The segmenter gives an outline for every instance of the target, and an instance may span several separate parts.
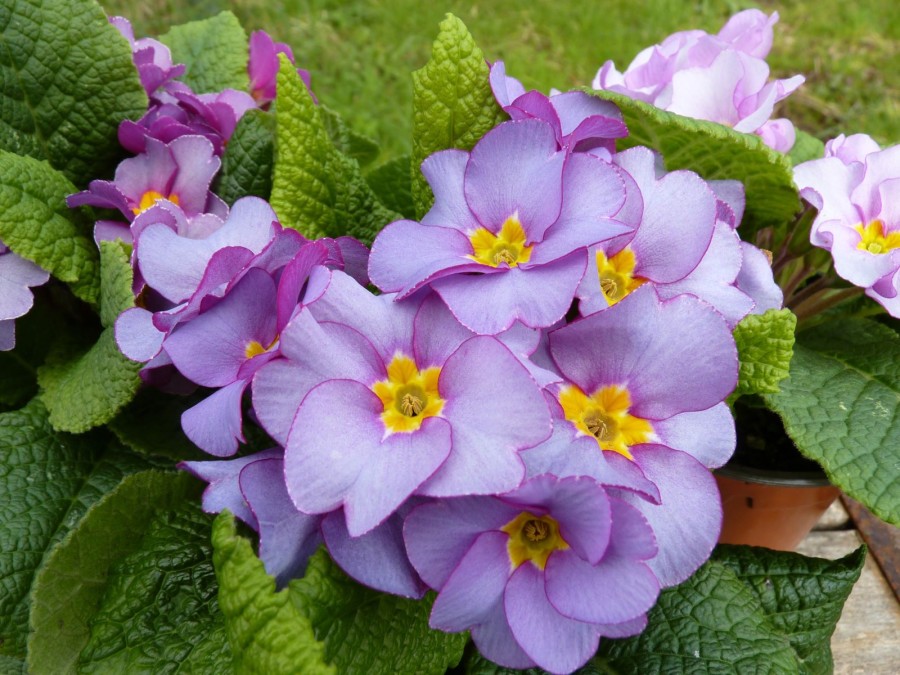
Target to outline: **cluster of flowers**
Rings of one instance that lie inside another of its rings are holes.
[[[635,57],[624,73],[617,71],[612,61],[607,61],[599,70],[592,83],[593,88],[619,92],[662,109],[690,117],[718,122],[742,132],[758,134],[768,146],[781,152],[788,152],[795,143],[795,129],[788,119],[770,119],[775,104],[788,96],[804,82],[804,77],[797,75],[785,80],[769,81],[769,67],[765,60],[773,43],[773,26],[778,20],[777,11],[769,16],[758,10],[745,10],[733,16],[715,36],[699,30],[675,32],[659,44],[646,48]]]

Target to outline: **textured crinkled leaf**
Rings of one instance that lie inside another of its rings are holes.
[[[103,330],[97,342],[84,351],[57,350],[38,371],[38,382],[41,388],[41,397],[50,412],[50,421],[55,429],[75,433],[80,433],[109,421],[126,405],[132,400],[140,384],[138,373],[142,364],[131,361],[120,352],[115,341],[114,326]]]
[[[441,23],[439,33],[433,45],[431,58],[425,66],[413,73],[413,128],[411,173],[412,177],[412,194],[417,217],[421,218],[430,208],[433,202],[433,194],[420,169],[423,160],[436,151],[452,148],[470,150],[485,133],[507,118],[495,99],[489,81],[489,68],[481,51],[461,20],[449,14]]]
[[[130,260],[130,246],[118,241],[100,241],[101,269],[100,315],[101,322],[104,327],[113,326],[120,313],[135,306],[135,297],[132,289],[133,271]]]
[[[776,629],[787,638],[800,659],[801,672],[813,675],[827,675],[833,671],[830,641],[845,602],[860,575],[867,552],[863,546],[839,560],[830,560],[808,557],[794,553],[747,547],[722,545],[715,550],[713,558],[733,571],[738,577],[756,596]]]
[[[132,62],[129,44],[109,22],[98,3],[86,0],[9,0],[0,4],[0,82],[0,149],[47,160],[79,187],[84,187],[91,179],[107,176],[123,154],[117,139],[117,127],[124,118],[137,119],[147,110],[147,99]]]
[[[335,151],[324,125],[320,112],[305,85],[288,59],[281,54],[281,63],[277,79],[275,166],[270,201],[283,225],[297,230],[312,240],[333,232],[335,228],[334,208],[337,179],[331,157]]]
[[[389,209],[408,219],[415,219],[415,209],[412,198],[410,158],[407,154],[389,161],[372,170],[366,175],[366,179],[378,199]]]
[[[283,225],[296,229],[309,238],[351,235],[369,244],[379,230],[398,216],[380,203],[362,175],[357,160],[343,154],[334,146],[326,128],[322,109],[316,105],[292,64],[282,56],[278,79],[278,99],[276,107],[276,158],[271,198],[271,203]]]
[[[186,498],[197,498],[199,491],[197,481],[186,474],[165,473],[153,470],[133,474],[124,478],[115,489],[91,507],[79,523],[53,551],[35,579],[29,624],[31,631],[28,641],[28,664],[30,672],[62,674],[73,672],[80,652],[90,638],[90,620],[98,609],[106,587],[111,566],[139,548],[142,536],[156,514],[172,509]]]
[[[378,232],[389,223],[400,219],[400,215],[384,207],[377,198],[374,192],[362,175],[357,161],[337,152],[333,158],[335,164],[339,169],[338,174],[340,178],[337,188],[335,206],[335,230],[330,236],[348,235],[358,239],[367,245],[371,244]]]
[[[141,391],[108,425],[121,442],[140,454],[166,457],[176,461],[209,459],[209,455],[198,449],[184,434],[181,424],[181,414],[204,398],[206,393],[202,392],[187,396],[172,395],[148,388]]]
[[[172,27],[168,32],[160,36],[159,40],[168,46],[172,54],[173,63],[186,64],[186,71],[179,79],[187,84],[196,93],[218,92],[228,88],[244,91],[249,90],[249,79],[247,74],[248,52],[248,37],[236,16],[227,10],[213,17]]]
[[[777,631],[754,593],[729,569],[720,563],[710,562],[699,569],[690,579],[678,586],[664,590],[648,617],[648,627],[638,636],[622,640],[601,641],[600,656],[613,670],[628,673],[683,673],[687,674],[728,673],[745,673],[782,675],[799,672],[798,660],[787,639]]]
[[[790,369],[790,377],[781,383],[779,393],[764,395],[768,405],[782,416],[788,434],[803,454],[821,464],[831,482],[865,505],[881,518],[895,525],[900,525],[900,480],[897,455],[900,441],[900,334],[870,319],[842,319],[828,322],[798,334]]]
[[[69,209],[65,203],[65,197],[77,190],[67,178],[43,161],[0,151],[0,239],[17,254],[36,263],[59,279],[69,284],[76,295],[91,304],[96,304],[99,296],[99,255],[95,244],[90,235],[90,225],[79,211]]]
[[[22,659],[0,655],[0,672],[4,673],[4,675],[26,675],[27,671],[27,665],[24,659]]]
[[[771,309],[761,315],[749,314],[735,327],[734,334],[740,359],[739,380],[733,396],[751,394],[774,393],[779,390],[779,383],[788,376],[795,338],[796,316],[788,309]]]
[[[90,622],[90,638],[80,655],[77,668],[78,673],[189,673],[218,675],[227,669],[232,657],[217,599],[218,588],[213,567],[210,537],[211,517],[203,513],[197,502],[186,502],[174,510],[159,513],[150,523],[137,549],[110,567],[105,593],[99,607]]]
[[[794,166],[806,161],[824,157],[824,143],[816,137],[797,129],[795,143],[788,154],[788,157]]]
[[[25,658],[30,591],[35,575],[46,555],[79,520],[90,506],[119,483],[123,476],[149,467],[146,462],[109,443],[105,435],[75,437],[55,432],[49,424],[46,408],[36,399],[20,410],[0,415],[0,581],[0,655]]]
[[[743,182],[746,192],[746,209],[740,230],[743,239],[752,240],[753,233],[766,226],[779,226],[789,221],[800,208],[799,196],[793,181],[791,161],[786,156],[767,147],[757,135],[737,132],[721,124],[686,117],[659,109],[649,104],[614,92],[586,90],[592,94],[616,103],[622,111],[630,135],[616,143],[619,150],[639,145],[647,146],[661,152],[667,170],[689,169],[708,179],[735,179]]]
[[[255,196],[268,200],[272,189],[272,176],[274,161],[274,143],[275,121],[274,115],[260,110],[249,110],[244,114],[231,137],[222,157],[222,168],[218,178],[216,193],[230,205],[243,196]]]
[[[232,648],[234,670],[239,673],[269,675],[300,673],[307,675],[333,675],[336,671],[324,661],[323,645],[316,640],[310,621],[292,604],[287,590],[275,592],[275,579],[266,574],[262,563],[253,552],[249,541],[237,534],[234,517],[226,511],[217,518],[213,527],[214,564],[219,585],[219,604],[224,615],[227,634]]]
[[[396,673],[441,674],[460,662],[467,637],[465,633],[451,634],[429,629],[428,622],[434,595],[430,593],[424,600],[416,601],[376,592],[360,585],[348,578],[331,560],[322,548],[311,558],[304,578],[290,582],[289,590],[294,603],[309,617],[318,638],[324,640],[326,658],[342,673],[364,672],[368,675],[392,675]]]
[[[334,146],[343,154],[357,161],[361,167],[365,167],[376,159],[380,151],[378,144],[373,140],[350,129],[338,113],[325,106],[320,106],[323,116],[323,121]]]

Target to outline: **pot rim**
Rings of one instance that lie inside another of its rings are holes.
[[[729,478],[767,485],[790,487],[824,487],[832,485],[823,471],[784,471],[761,469],[747,466],[729,461],[726,465],[714,470],[714,474]]]

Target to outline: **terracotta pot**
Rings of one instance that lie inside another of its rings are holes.
[[[719,543],[754,545],[779,550],[792,551],[813,528],[821,516],[839,494],[839,489],[831,485],[821,472],[790,473],[755,469],[730,463],[714,472],[722,498],[724,517]]]

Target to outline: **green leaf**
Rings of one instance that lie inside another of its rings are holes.
[[[28,666],[30,672],[60,674],[73,672],[80,653],[90,639],[90,620],[99,608],[106,588],[111,567],[139,548],[144,534],[151,521],[158,513],[171,510],[186,498],[196,498],[199,492],[197,482],[186,474],[175,474],[156,471],[144,471],[126,477],[117,488],[91,507],[79,524],[53,551],[37,575],[33,588],[28,645]]]
[[[839,560],[828,560],[803,556],[798,554],[751,547],[720,545],[714,552],[713,559],[728,567],[756,596],[777,631],[786,636],[800,660],[801,672],[813,675],[827,675],[833,671],[830,641],[845,602],[860,575],[867,552],[863,546]]]
[[[211,517],[203,513],[196,502],[187,502],[172,511],[161,512],[149,523],[137,549],[110,567],[105,591],[99,607],[90,622],[90,637],[78,660],[77,672],[82,673],[198,673],[217,675],[232,657],[217,599],[218,588],[213,567],[210,534]]]
[[[272,175],[274,163],[274,145],[275,115],[255,109],[245,112],[231,137],[222,157],[222,168],[218,178],[217,194],[231,206],[239,198],[252,195],[268,200],[272,189]]]
[[[594,95],[616,103],[621,110],[629,130],[629,136],[616,142],[619,150],[637,146],[647,146],[660,152],[667,170],[689,169],[708,179],[736,179],[744,184],[746,192],[746,210],[741,226],[742,239],[751,241],[756,231],[767,226],[778,227],[791,220],[800,207],[799,196],[793,181],[791,161],[786,156],[767,147],[758,136],[738,132],[717,123],[694,119],[661,110],[651,105],[614,92],[585,90]]]
[[[132,289],[133,271],[130,260],[131,247],[119,241],[104,241],[100,243],[101,265],[100,317],[102,325],[106,328],[113,326],[120,313],[135,306],[135,297]]]
[[[224,615],[227,633],[232,649],[234,670],[239,673],[269,675],[284,673],[303,673],[307,675],[333,675],[336,671],[324,661],[322,644],[316,640],[309,620],[292,604],[287,589],[276,593],[274,579],[266,574],[262,563],[254,554],[249,541],[237,534],[234,517],[225,511],[215,521],[213,529],[214,562],[219,585],[219,604]]]
[[[213,17],[173,27],[158,39],[171,49],[173,62],[186,64],[186,72],[179,79],[187,84],[196,93],[219,92],[228,88],[246,91],[250,88],[247,71],[248,55],[248,37],[236,16],[227,10]]]
[[[366,179],[376,196],[387,208],[408,219],[415,219],[416,213],[412,198],[412,191],[410,165],[410,158],[407,154],[389,161],[372,170],[366,175]]]
[[[76,295],[91,304],[96,304],[99,296],[99,254],[90,233],[91,224],[84,219],[79,211],[70,210],[65,203],[66,196],[77,191],[70,181],[45,162],[0,151],[0,239],[17,254],[34,262],[61,280],[69,284]]]
[[[107,176],[122,155],[117,136],[118,125],[124,118],[137,119],[146,111],[148,102],[133,65],[129,44],[109,22],[98,3],[86,0],[10,0],[0,5],[0,79],[3,83],[0,99],[0,149],[47,160],[81,188],[91,179]]]
[[[796,134],[796,140],[794,145],[788,154],[788,157],[794,166],[809,160],[821,158],[824,156],[824,143],[816,137],[797,129]]]
[[[831,482],[865,505],[879,517],[895,525],[900,525],[900,480],[898,476],[897,451],[900,445],[900,335],[892,329],[872,320],[860,319],[842,319],[828,322],[798,334],[788,380],[782,381],[779,393],[765,395],[766,403],[782,417],[788,434],[803,455],[821,464]]]
[[[799,672],[797,657],[786,638],[776,630],[754,593],[729,569],[720,563],[710,562],[703,566],[689,579],[680,585],[663,591],[656,605],[648,615],[649,625],[642,634],[629,639],[601,641],[599,660],[616,672],[633,673],[775,673],[782,674]]]
[[[33,401],[19,411],[0,414],[0,576],[3,580],[3,591],[0,595],[0,655],[25,658],[30,591],[35,575],[48,553],[81,518],[90,506],[119,482],[124,475],[146,468],[147,463],[110,444],[103,435],[76,437],[54,432],[49,423],[46,410],[39,401]]]
[[[311,559],[304,578],[290,583],[289,588],[294,603],[311,621],[317,637],[325,641],[325,658],[337,667],[339,672],[364,672],[368,675],[390,675],[409,672],[442,674],[460,661],[467,638],[466,633],[450,634],[429,629],[428,620],[434,597],[431,593],[421,602],[375,592],[349,579],[331,560],[322,548]]]
[[[278,79],[278,98],[276,108],[276,158],[271,198],[271,203],[283,225],[296,229],[308,238],[354,236],[368,244],[383,226],[398,218],[396,214],[383,206],[363,178],[357,161],[341,153],[332,143],[325,125],[322,109],[316,105],[292,64],[282,55]]]
[[[338,113],[325,106],[320,106],[326,130],[334,146],[343,154],[357,161],[361,167],[365,167],[376,159],[380,152],[378,144],[373,140],[350,129]]]
[[[197,448],[185,435],[181,426],[181,414],[204,398],[207,394],[200,392],[187,397],[163,393],[158,390],[149,388],[143,390],[114,418],[107,425],[123,444],[140,454],[166,457],[176,461],[209,459],[209,455]]]
[[[739,381],[732,398],[749,394],[776,393],[779,389],[779,383],[788,376],[795,338],[796,316],[788,309],[771,309],[761,315],[748,315],[735,327],[734,336],[737,346],[740,360]]]
[[[331,160],[334,149],[321,118],[321,114],[305,85],[288,59],[281,54],[277,84],[275,165],[270,201],[283,225],[297,230],[312,240],[335,231],[335,215],[333,210],[337,178]]]
[[[421,218],[430,208],[433,202],[433,194],[420,169],[422,161],[434,152],[450,148],[470,150],[485,133],[507,118],[494,97],[489,82],[489,68],[481,51],[461,20],[449,13],[441,23],[439,33],[433,45],[431,59],[423,68],[413,73],[413,89],[412,192],[417,217]]]

